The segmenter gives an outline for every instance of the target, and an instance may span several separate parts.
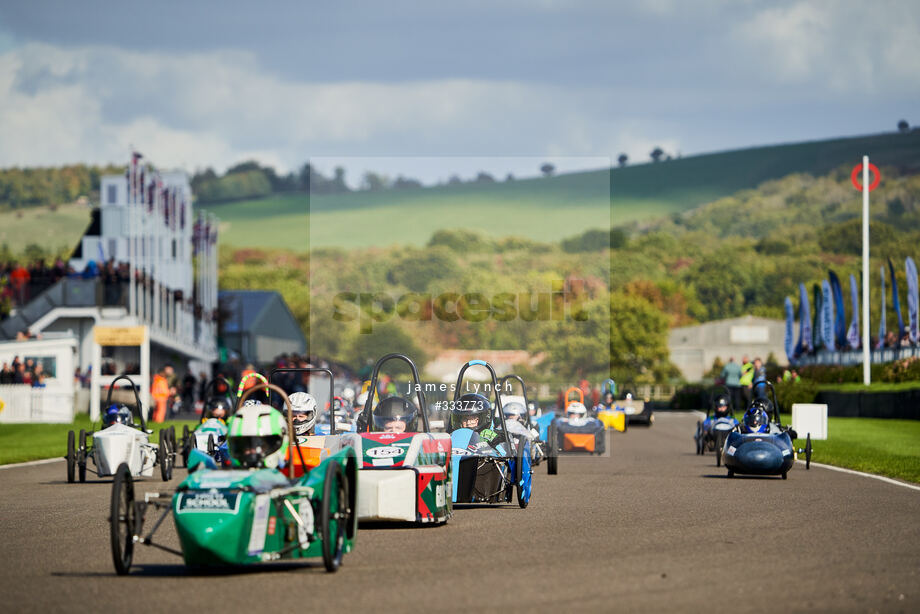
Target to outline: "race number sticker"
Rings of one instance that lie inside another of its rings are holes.
[[[371,448],[365,451],[366,456],[377,459],[392,458],[404,455],[406,451],[404,448],[395,446],[382,446]]]
[[[309,499],[302,498],[297,501],[297,508],[302,524],[298,524],[298,539],[301,549],[306,549],[309,545],[309,538],[313,533],[315,529],[314,524],[314,513]]]
[[[267,493],[255,496],[254,509],[251,533],[247,551],[250,556],[261,554],[264,548],[265,543],[270,507],[270,497]]]

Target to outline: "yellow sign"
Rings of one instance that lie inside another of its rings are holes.
[[[139,346],[143,344],[146,338],[146,326],[122,327],[114,327],[94,326],[94,336],[95,342],[101,346]]]
[[[5,407],[5,403],[1,400],[0,401],[0,412],[2,412]]]

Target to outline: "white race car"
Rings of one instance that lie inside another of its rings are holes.
[[[69,431],[67,447],[67,481],[73,483],[78,476],[80,482],[85,482],[87,469],[100,477],[113,476],[122,463],[126,463],[133,477],[152,477],[156,466],[160,466],[160,475],[165,482],[171,479],[175,456],[175,435],[172,427],[159,430],[159,444],[150,443],[149,436],[153,431],[147,430],[143,415],[143,408],[134,382],[126,375],[120,375],[110,385],[106,402],[106,409],[102,418],[103,429],[89,433],[84,430],[80,431],[78,441],[74,431]],[[113,404],[111,400],[113,388],[118,380],[128,380],[134,393],[140,425],[135,424],[130,408],[123,404]],[[93,462],[94,469],[88,469],[88,460]],[[91,438],[92,446],[87,445],[87,437]]]

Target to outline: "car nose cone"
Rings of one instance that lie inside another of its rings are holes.
[[[784,461],[781,450],[776,446],[771,443],[763,441],[753,441],[746,443],[740,447],[736,456],[738,462],[753,471],[762,472],[772,472],[780,470]]]

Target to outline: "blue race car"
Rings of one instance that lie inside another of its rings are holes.
[[[716,451],[717,466],[721,466],[721,453],[722,447],[729,433],[741,423],[734,417],[731,401],[731,396],[726,388],[719,394],[715,395],[704,420],[697,423],[697,430],[694,436],[696,443],[696,451],[698,455],[704,454],[708,451]]]
[[[745,414],[740,425],[728,435],[721,453],[721,460],[728,472],[728,477],[733,478],[735,474],[780,476],[785,480],[796,459],[796,452],[804,452],[806,456],[806,469],[809,469],[812,452],[810,434],[807,436],[805,449],[797,450],[793,447],[793,439],[797,438],[795,431],[781,424],[775,392],[771,383],[762,380],[759,384],[772,392],[772,401],[762,394],[757,394]]]
[[[532,475],[530,440],[523,438],[517,442],[508,429],[502,407],[497,376],[491,365],[481,360],[471,360],[461,368],[451,404],[448,430],[451,434],[452,499],[454,503],[512,503],[516,489],[517,501],[521,508],[526,508],[531,497]],[[491,376],[495,405],[480,393],[461,394],[463,377],[468,368],[476,365],[485,367]]]

